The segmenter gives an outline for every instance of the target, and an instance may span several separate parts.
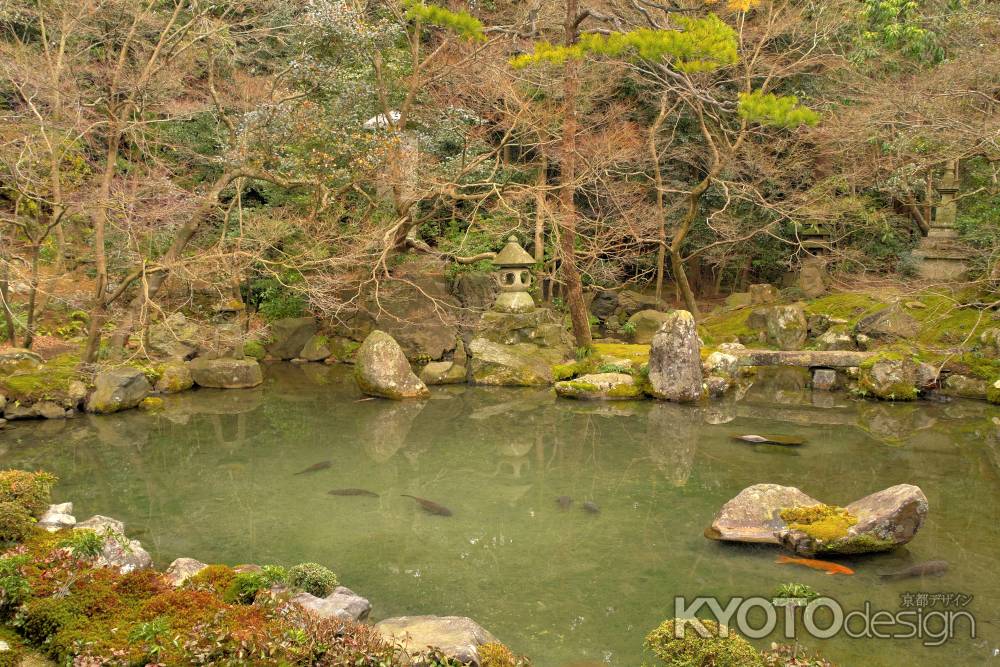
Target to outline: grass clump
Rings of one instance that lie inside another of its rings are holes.
[[[780,516],[788,525],[790,529],[801,531],[813,538],[825,542],[830,542],[847,536],[850,528],[858,523],[858,519],[843,508],[830,505],[821,504],[810,506],[786,508],[780,511]]]
[[[269,588],[275,584],[283,582],[288,574],[281,566],[268,565],[258,570],[235,573],[223,595],[223,599],[228,603],[248,605],[254,602],[259,591]]]
[[[303,590],[318,597],[327,597],[339,584],[337,576],[330,570],[324,566],[316,563],[302,563],[290,568],[287,575],[287,580],[290,585]]]
[[[665,621],[646,637],[645,648],[668,667],[764,667],[762,655],[746,640],[733,631],[710,620],[698,620],[708,635],[704,637],[697,631],[693,621],[682,619],[674,619]]]

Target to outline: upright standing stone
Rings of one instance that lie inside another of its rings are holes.
[[[649,365],[649,378],[652,389],[651,393],[658,398],[681,402],[697,401],[702,395],[702,368],[700,354],[700,342],[695,321],[690,312],[683,310],[677,310],[670,313],[660,329],[652,340]]]
[[[429,391],[424,383],[414,373],[401,347],[391,336],[384,332],[376,330],[368,335],[357,352],[355,360],[355,379],[362,392],[369,395],[397,400],[409,398],[425,398],[429,396]]]

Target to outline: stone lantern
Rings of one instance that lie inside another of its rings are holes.
[[[527,253],[517,241],[516,237],[512,235],[505,246],[493,260],[499,280],[501,292],[492,308],[496,311],[511,313],[521,313],[533,311],[535,306],[532,296],[528,292],[532,282],[532,276],[531,269],[535,262],[533,257]]]

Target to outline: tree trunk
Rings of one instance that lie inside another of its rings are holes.
[[[544,302],[545,294],[545,268],[544,264],[545,254],[544,240],[547,175],[547,160],[543,157],[541,161],[536,182],[535,207],[534,251],[533,255],[537,266],[536,277],[540,297]]]
[[[30,279],[29,296],[27,308],[25,334],[23,348],[30,349],[33,342],[35,319],[35,310],[37,298],[39,274],[38,266],[39,254],[39,247],[38,243],[33,243],[30,248],[31,254]]]
[[[87,342],[84,354],[84,361],[90,363],[96,361],[100,347],[101,331],[107,312],[108,305],[106,292],[108,281],[105,242],[105,234],[110,204],[110,192],[116,168],[121,136],[117,123],[113,120],[109,129],[109,143],[105,159],[105,166],[101,181],[93,216],[94,236],[93,240],[96,271],[96,276],[93,301],[91,309]]]
[[[564,66],[564,116],[561,163],[561,188],[562,228],[560,239],[563,275],[576,344],[578,348],[590,348],[592,344],[588,313],[583,297],[581,279],[576,263],[575,248],[577,215],[575,207],[576,175],[576,135],[577,131],[576,98],[579,86],[578,66],[573,58],[568,58]],[[565,40],[566,46],[572,46],[576,41],[578,0],[567,0],[566,7]]]
[[[3,312],[5,325],[5,335],[11,346],[16,346],[16,329],[15,322],[9,299],[9,285],[10,269],[8,249],[8,243],[0,233],[0,265],[2,265],[2,273],[0,273],[0,308]]]

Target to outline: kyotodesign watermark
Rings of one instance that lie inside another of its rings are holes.
[[[764,639],[779,630],[786,639],[800,638],[804,634],[820,639],[828,639],[838,635],[859,639],[918,639],[927,647],[939,646],[956,637],[976,639],[976,619],[966,607],[972,602],[973,595],[961,593],[904,593],[898,610],[875,609],[867,600],[860,609],[845,608],[839,601],[828,597],[796,598],[735,597],[723,603],[715,597],[675,598],[675,635],[682,638],[688,628],[704,637],[714,636],[695,616],[707,612],[719,623],[722,637],[731,629],[750,639]]]

